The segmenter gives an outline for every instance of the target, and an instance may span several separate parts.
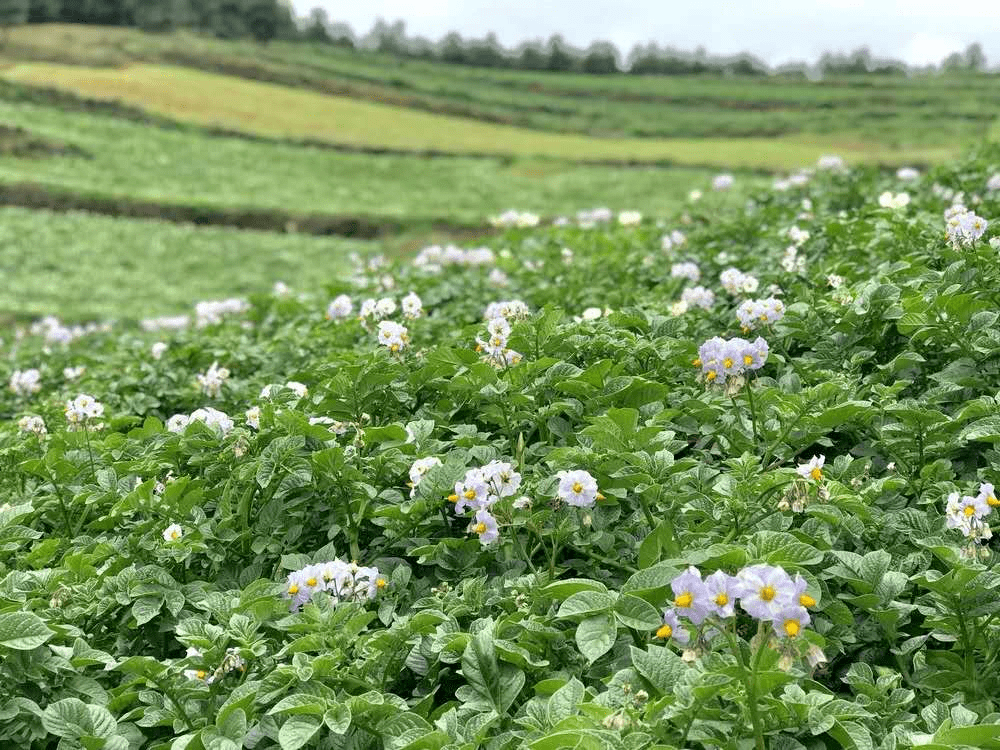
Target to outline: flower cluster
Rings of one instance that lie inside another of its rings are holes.
[[[682,291],[681,300],[685,311],[693,307],[698,307],[706,310],[711,309],[715,302],[715,294],[711,290],[701,286],[696,286],[687,288]]]
[[[730,174],[719,174],[712,179],[711,185],[713,190],[722,191],[730,189],[734,183],[734,177]]]
[[[690,262],[680,262],[672,265],[671,270],[671,277],[676,278],[684,278],[696,283],[700,278],[700,271],[696,263]]]
[[[759,280],[755,277],[749,274],[745,274],[735,268],[729,268],[720,273],[720,282],[725,290],[729,293],[735,295],[743,293],[752,293],[756,291],[759,285]]]
[[[817,166],[820,169],[832,171],[842,171],[846,169],[846,164],[843,159],[843,158],[838,155],[823,155],[818,159]]]
[[[309,565],[288,575],[287,580],[286,596],[290,601],[290,611],[296,611],[309,601],[314,593],[323,592],[329,595],[336,605],[344,601],[355,601],[362,602],[374,599],[378,592],[387,585],[386,579],[381,577],[377,568],[359,566],[355,563],[348,563],[336,559],[328,562]]]
[[[212,398],[217,398],[221,393],[222,388],[225,382],[230,376],[230,371],[224,367],[218,367],[218,362],[213,362],[209,369],[205,373],[201,373],[196,376],[196,380],[199,387],[204,394]]]
[[[12,374],[9,381],[9,390],[20,396],[27,396],[36,393],[41,390],[40,373],[36,367],[22,371],[16,369]]]
[[[985,232],[989,223],[959,203],[951,207],[945,212],[946,228],[946,237],[954,248],[968,247],[973,245]]]
[[[485,340],[477,337],[477,351],[483,352],[485,360],[497,367],[505,367],[517,364],[521,361],[522,355],[507,346],[511,330],[507,317],[498,315],[487,322],[487,336]]]
[[[163,539],[168,542],[178,541],[183,537],[183,529],[179,524],[173,523],[164,529],[162,533]]]
[[[987,483],[980,484],[979,493],[975,496],[961,496],[956,492],[951,493],[947,498],[946,505],[946,528],[960,530],[965,537],[975,542],[981,542],[989,540],[992,536],[991,529],[985,519],[1000,503],[995,494],[994,485]]]
[[[992,192],[996,191],[1000,191],[1000,173],[991,175],[986,184],[986,190]]]
[[[497,227],[512,228],[529,228],[537,226],[540,220],[539,215],[525,211],[519,211],[515,209],[510,209],[502,213],[489,219],[492,226]]]
[[[416,319],[421,317],[424,312],[422,300],[417,294],[411,291],[409,294],[402,298],[401,305],[404,317],[408,319]]]
[[[785,232],[795,247],[801,247],[811,236],[810,232],[802,229],[796,225],[791,225]]]
[[[789,273],[804,273],[806,265],[806,260],[804,256],[799,255],[798,247],[794,245],[789,245],[784,252],[781,263],[782,267]]]
[[[88,425],[98,430],[101,425],[94,424],[90,425],[89,420],[100,418],[104,413],[104,406],[93,397],[86,394],[80,394],[74,399],[67,401],[64,411],[70,430],[76,430]]]
[[[484,317],[487,321],[499,317],[507,318],[508,321],[526,318],[531,312],[526,303],[520,300],[508,300],[489,303],[484,312]]]
[[[359,319],[364,325],[370,320],[377,322],[382,320],[393,314],[396,310],[397,306],[394,300],[388,297],[377,300],[372,298],[366,299],[362,302],[359,312]]]
[[[562,502],[575,507],[592,507],[598,499],[604,499],[598,488],[596,480],[590,473],[584,470],[573,470],[569,471],[558,471],[557,476],[559,481],[557,495]]]
[[[86,371],[86,367],[81,365],[80,366],[70,367],[65,367],[63,370],[63,377],[67,380],[75,380],[80,378]]]
[[[880,206],[884,208],[897,209],[906,207],[910,202],[910,197],[908,193],[902,192],[894,194],[889,191],[884,191],[879,197],[878,201]]]
[[[189,415],[177,414],[168,419],[166,426],[169,432],[182,433],[190,423],[201,422],[212,429],[221,436],[225,436],[234,426],[232,419],[225,413],[210,407],[205,407],[196,410]]]
[[[668,234],[663,236],[661,240],[661,249],[668,252],[685,244],[687,240],[685,235],[679,230],[674,229]]]
[[[758,564],[744,567],[735,577],[719,570],[704,578],[696,567],[691,566],[672,580],[671,588],[674,595],[673,606],[664,610],[663,623],[655,635],[660,638],[672,638],[682,645],[689,644],[694,632],[682,626],[680,618],[684,618],[697,628],[711,622],[712,628],[705,627],[702,634],[708,639],[719,623],[735,616],[736,603],[752,618],[771,625],[776,635],[781,638],[797,638],[811,619],[807,607],[815,606],[817,600],[807,592],[807,581],[798,573],[793,579],[783,568],[764,564]]]
[[[736,315],[745,333],[762,326],[769,326],[779,321],[784,317],[785,309],[783,302],[777,298],[771,297],[766,299],[750,300],[745,301],[737,308]]]
[[[249,309],[249,303],[239,298],[230,298],[225,300],[215,301],[203,301],[196,304],[195,309],[196,323],[197,327],[203,327],[220,323],[226,315],[242,313]]]
[[[618,216],[618,223],[622,226],[635,226],[640,224],[642,220],[642,214],[638,211],[621,211]]]
[[[487,545],[499,538],[497,522],[490,509],[502,498],[513,496],[521,485],[522,477],[509,462],[492,461],[484,466],[468,470],[462,480],[456,483],[453,494],[448,497],[449,501],[454,502],[456,514],[463,514],[473,510],[474,516],[469,527],[469,531],[478,535],[482,545]]]
[[[21,432],[36,434],[36,436],[41,437],[47,434],[46,426],[43,419],[39,416],[27,415],[22,417],[18,421],[18,427]]]
[[[268,384],[263,387],[260,393],[260,398],[270,398],[276,388],[283,388],[294,392],[299,399],[306,398],[309,392],[306,385],[297,381],[287,381],[283,386],[276,384]]]
[[[378,325],[378,331],[377,335],[379,344],[383,345],[393,352],[399,352],[406,348],[409,343],[409,335],[406,327],[398,323],[391,321],[381,321]]]
[[[917,169],[910,167],[902,167],[897,170],[896,175],[897,179],[907,182],[917,181],[921,175]]]
[[[818,482],[822,480],[823,476],[822,469],[825,463],[825,455],[814,456],[805,464],[799,465],[796,469],[797,473],[804,479]]]
[[[326,319],[331,320],[342,320],[350,317],[353,311],[353,302],[349,295],[344,294],[340,294],[329,303],[326,312]]]
[[[598,207],[591,209],[578,211],[576,215],[577,224],[582,228],[588,229],[604,223],[610,222],[613,216],[611,209],[606,207]]]
[[[736,377],[747,371],[755,371],[764,366],[768,357],[769,349],[767,342],[759,336],[753,343],[739,337],[727,340],[720,337],[713,337],[702,344],[698,351],[698,358],[694,364],[701,368],[707,384],[724,384],[727,379]]]
[[[440,270],[442,266],[450,265],[461,266],[478,266],[493,265],[496,259],[492,250],[486,247],[467,249],[463,249],[453,245],[442,247],[438,245],[432,245],[421,250],[414,259],[414,265],[433,271]]]
[[[151,355],[154,360],[160,360],[169,347],[165,342],[155,342],[151,347]]]

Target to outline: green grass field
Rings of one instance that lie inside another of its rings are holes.
[[[0,297],[0,314],[7,319],[53,314],[73,320],[110,319],[132,321],[152,315],[189,312],[197,300],[268,292],[277,279],[296,289],[316,290],[317,280],[334,279],[348,269],[347,254],[365,249],[365,244],[341,238],[321,238],[174,225],[166,223],[5,208],[0,210],[0,242],[4,247],[0,266],[5,282]]]
[[[172,204],[279,209],[292,211],[387,217],[420,227],[436,219],[481,227],[489,215],[512,206],[552,215],[571,212],[598,204],[662,214],[672,211],[690,188],[707,186],[709,173],[696,169],[613,169],[545,159],[507,161],[494,159],[434,158],[347,153],[302,146],[266,143],[160,128],[102,115],[60,111],[51,107],[0,101],[0,122],[25,128],[35,135],[77,146],[90,156],[63,156],[47,158],[0,157],[0,182],[29,182],[88,195],[147,200]]]
[[[810,135],[730,138],[599,138],[576,134],[552,133],[422,111],[171,66],[134,65],[123,68],[102,68],[44,63],[14,65],[5,74],[10,81],[68,89],[78,94],[127,103],[184,121],[278,137],[318,139],[351,146],[376,146],[405,150],[438,150],[461,154],[559,158],[567,160],[667,160],[683,164],[729,168],[740,167],[789,169],[815,162],[819,156],[832,150],[855,162],[941,161],[956,153],[954,145],[912,147],[904,152],[877,144],[857,142],[835,133],[825,138]]]
[[[395,237],[366,243],[173,226],[163,223],[14,210],[4,212],[3,226],[12,239],[7,273],[18,282],[0,303],[0,311],[18,316],[54,312],[72,317],[135,316],[183,308],[195,297],[243,293],[282,275],[290,283],[338,272],[347,248],[405,252],[433,240],[472,239],[467,230],[483,227],[488,217],[512,206],[553,218],[602,204],[674,222],[690,189],[706,189],[714,172],[736,171],[737,190],[707,196],[708,208],[739,203],[774,172],[812,165],[821,154],[838,153],[853,163],[926,165],[946,162],[972,142],[998,137],[1000,98],[993,76],[840,79],[824,82],[682,77],[593,76],[489,70],[398,59],[307,44],[226,42],[185,33],[154,35],[123,29],[51,25],[14,28],[0,58],[0,190],[10,204],[133,213],[182,219],[202,211],[219,213],[273,213],[270,227],[284,232],[302,217],[361,219]],[[108,286],[94,289],[79,264],[94,263]],[[162,290],[151,293],[144,281],[155,277]],[[46,197],[39,203],[23,198],[26,190]]]

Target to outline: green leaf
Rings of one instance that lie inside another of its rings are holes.
[[[345,733],[351,724],[352,714],[349,706],[345,704],[337,702],[332,702],[330,706],[324,714],[322,719],[331,732],[341,735]]]
[[[547,715],[550,725],[554,725],[566,718],[576,713],[578,705],[582,701],[584,693],[584,685],[574,677],[570,679],[567,683],[553,693],[549,700],[547,708]]]
[[[668,695],[673,693],[673,687],[681,675],[686,671],[687,667],[677,654],[669,648],[651,645],[644,651],[633,646],[630,648],[633,667],[662,695]]]
[[[525,682],[525,674],[511,664],[499,664],[494,649],[492,631],[484,628],[469,640],[462,658],[462,672],[471,688],[491,707],[500,715],[504,715],[519,693]]]
[[[617,628],[614,621],[610,615],[601,614],[584,619],[577,627],[575,637],[579,649],[582,655],[591,663],[595,661],[612,648],[617,636]]]
[[[306,716],[292,716],[280,727],[278,738],[281,750],[298,750],[307,744],[320,727],[321,723],[318,719]]]
[[[607,592],[607,587],[602,583],[587,579],[564,579],[549,584],[542,589],[542,593],[559,600],[563,600],[580,591],[590,591]]]
[[[11,612],[0,615],[0,645],[10,649],[27,651],[38,647],[46,642],[54,634],[40,617],[31,612]]]
[[[327,706],[325,701],[317,696],[302,694],[294,694],[285,697],[268,711],[268,715],[279,714],[298,715],[302,714],[322,716],[326,710]]]
[[[626,626],[638,630],[646,631],[657,629],[662,623],[661,613],[650,603],[638,597],[630,595],[624,595],[614,604],[614,612],[620,622]]]
[[[561,618],[592,614],[607,611],[615,604],[617,596],[611,593],[592,591],[582,591],[572,595],[564,601],[559,610],[557,616]]]

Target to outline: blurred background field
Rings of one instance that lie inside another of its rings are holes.
[[[288,282],[339,273],[350,249],[405,253],[429,241],[472,241],[488,232],[488,218],[512,207],[537,213],[544,222],[599,205],[668,219],[682,209],[690,190],[708,191],[712,176],[726,170],[736,175],[734,192],[710,199],[736,201],[779,174],[809,165],[828,152],[879,169],[942,164],[976,142],[999,137],[1000,88],[995,74],[954,69],[930,74],[837,74],[813,80],[798,74],[603,75],[462,65],[309,41],[224,40],[186,30],[159,33],[102,25],[45,23],[10,27],[0,57],[0,203],[8,206],[0,223],[11,247],[3,265],[17,292],[0,297],[0,314],[13,318],[50,311],[76,318],[136,316],[179,309],[195,297],[264,291],[278,278]],[[73,287],[73,270],[79,263],[120,291]],[[155,274],[160,294],[141,288]]]

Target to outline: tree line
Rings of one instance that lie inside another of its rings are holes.
[[[505,48],[492,33],[483,38],[464,38],[455,31],[436,41],[407,34],[404,21],[389,22],[379,19],[367,34],[358,36],[347,24],[331,21],[323,8],[315,8],[304,18],[297,18],[289,0],[0,0],[0,27],[29,23],[61,22],[133,27],[156,33],[186,28],[226,39],[252,38],[264,42],[276,39],[327,44],[353,49],[382,52],[400,57],[480,67],[595,74],[680,75],[712,74],[754,76],[778,74],[800,77],[820,75],[901,75],[913,70],[900,60],[875,58],[866,47],[847,54],[828,53],[815,62],[791,63],[774,68],[750,53],[727,56],[710,55],[701,47],[692,52],[661,46],[654,42],[636,45],[624,55],[612,42],[598,41],[579,49],[557,34],[546,40],[525,41],[513,48]],[[978,43],[928,69],[986,71],[986,58]]]

